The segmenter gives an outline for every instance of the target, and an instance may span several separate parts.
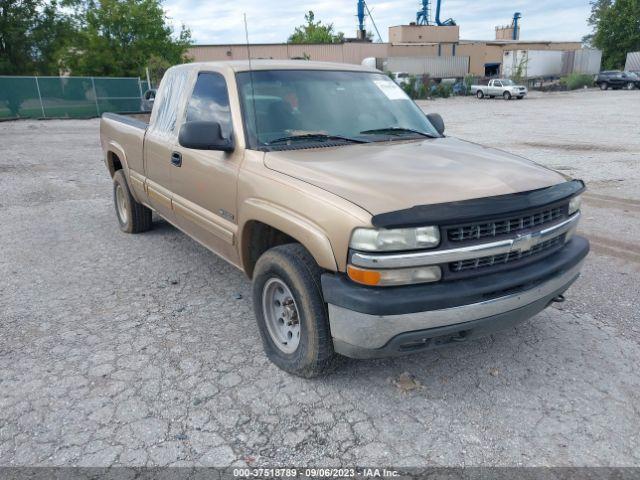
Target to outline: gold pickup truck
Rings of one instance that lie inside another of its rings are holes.
[[[167,70],[157,93],[149,124],[118,115],[104,114],[101,123],[101,141],[112,182],[119,228],[131,234],[152,229],[152,210],[252,278],[254,311],[266,354],[281,369],[307,378],[330,370],[337,354],[358,358],[404,354],[464,341],[508,327],[535,315],[563,294],[576,279],[589,248],[588,241],[574,233],[580,217],[580,195],[585,185],[520,157],[446,136],[443,119],[437,114],[425,115],[390,78],[375,70],[350,65],[294,61],[245,61],[179,65]]]

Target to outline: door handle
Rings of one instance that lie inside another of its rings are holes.
[[[182,163],[182,157],[180,153],[178,152],[172,152],[171,157],[171,163],[172,165],[177,167],[181,167]]]

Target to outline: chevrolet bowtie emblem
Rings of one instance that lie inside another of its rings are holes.
[[[534,246],[535,242],[535,238],[533,234],[529,233],[530,234],[520,234],[515,238],[513,240],[511,247],[511,251],[515,251],[526,252],[530,250]]]

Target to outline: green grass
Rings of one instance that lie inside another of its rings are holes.
[[[592,75],[575,73],[573,73],[565,77],[560,80],[561,84],[566,86],[568,90],[575,90],[593,86],[594,82],[594,79]]]

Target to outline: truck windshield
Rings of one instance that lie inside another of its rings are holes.
[[[386,75],[367,72],[310,70],[259,70],[259,71],[237,73],[238,88],[243,108],[245,127],[251,149],[277,149],[287,145],[302,143],[354,143],[440,136],[417,105]]]
[[[502,85],[505,86],[513,86],[516,84],[511,80],[507,79],[503,79],[505,80],[502,80]]]

